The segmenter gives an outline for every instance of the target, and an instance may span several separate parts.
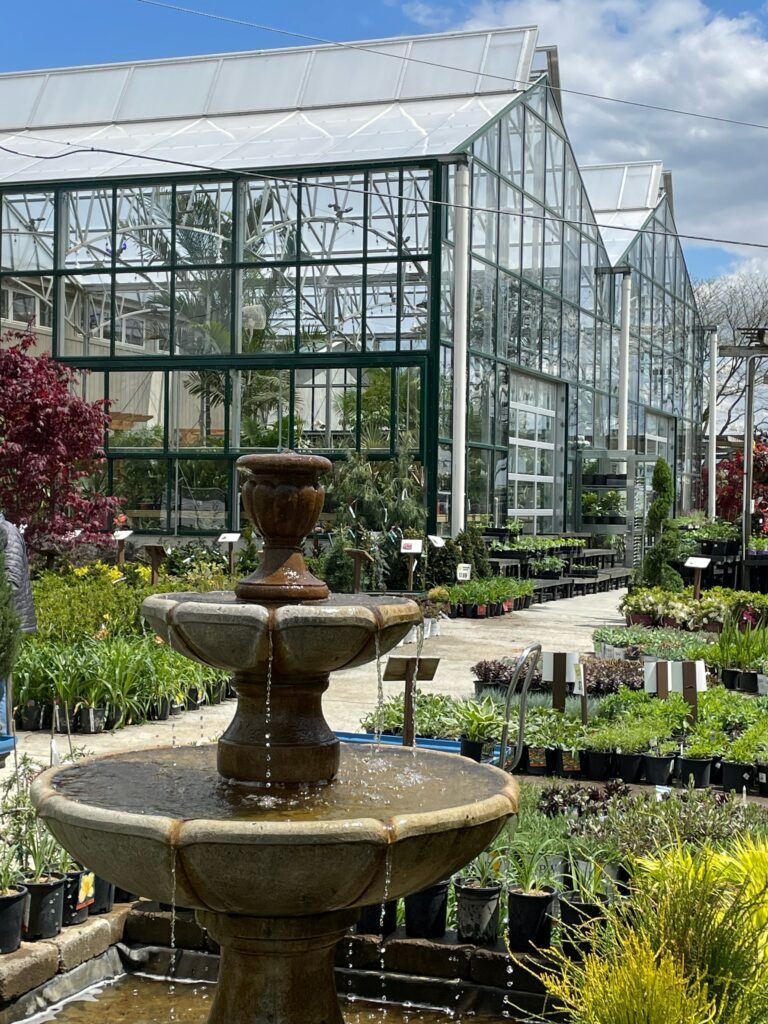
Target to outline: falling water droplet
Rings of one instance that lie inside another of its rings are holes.
[[[381,639],[380,628],[377,623],[375,635],[375,646],[377,681],[377,709],[375,719],[375,740],[377,749],[380,746],[381,740],[383,716],[384,696],[383,673],[381,659]]]

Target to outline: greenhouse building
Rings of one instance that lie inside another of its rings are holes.
[[[0,75],[0,333],[34,322],[39,350],[90,372],[82,385],[88,397],[110,399],[107,488],[120,497],[131,528],[144,534],[217,533],[240,527],[234,462],[241,453],[291,447],[343,458],[352,449],[379,461],[403,452],[421,466],[430,533],[455,533],[467,521],[520,519],[535,533],[584,529],[585,494],[619,493],[615,510],[629,527],[642,521],[653,462],[662,454],[674,469],[679,511],[696,503],[700,472],[703,350],[694,297],[675,227],[671,175],[656,161],[579,168],[565,130],[556,49],[538,44],[537,29],[528,27]]]

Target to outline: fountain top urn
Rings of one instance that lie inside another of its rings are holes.
[[[339,767],[339,742],[323,717],[321,700],[331,672],[367,663],[391,650],[422,617],[416,602],[386,595],[330,595],[326,584],[308,572],[302,549],[304,537],[314,529],[322,509],[324,492],[318,478],[332,469],[330,461],[321,457],[288,452],[272,455],[246,455],[236,463],[243,476],[242,494],[245,510],[264,539],[261,564],[253,575],[239,583],[234,592],[156,594],[144,601],[143,614],[155,631],[188,658],[231,671],[239,699],[237,713],[218,745],[218,771],[229,781],[252,785],[329,782]]]
[[[323,457],[286,452],[274,455],[247,455],[239,458],[236,465],[244,477],[241,489],[242,499],[246,513],[264,540],[262,564],[252,575],[238,584],[234,592],[242,600],[266,602],[293,602],[326,599],[330,592],[326,583],[314,577],[307,569],[302,549],[303,540],[315,528],[323,506],[324,490],[318,481],[319,476],[332,470],[331,462]]]

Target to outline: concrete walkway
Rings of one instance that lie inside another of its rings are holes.
[[[592,630],[603,625],[622,625],[623,621],[617,610],[623,590],[550,602],[504,616],[485,620],[444,620],[440,637],[425,641],[422,654],[441,658],[434,682],[423,685],[423,689],[470,697],[473,691],[471,666],[480,660],[510,656],[530,642],[540,641],[545,650],[592,650]],[[234,700],[196,712],[188,712],[173,720],[136,726],[97,736],[73,736],[73,744],[96,755],[167,745],[215,741],[226,728],[234,712]],[[360,719],[377,705],[377,667],[373,664],[334,674],[324,700],[325,713],[331,727],[337,730],[358,730]],[[17,749],[47,763],[50,750],[50,736],[39,733],[21,732]],[[9,757],[4,770],[0,770],[0,783],[13,769],[13,757]],[[386,694],[397,693],[402,683],[384,683]],[[407,656],[415,652],[415,645],[406,645],[394,652]],[[68,746],[67,736],[57,736],[56,743],[62,753]]]

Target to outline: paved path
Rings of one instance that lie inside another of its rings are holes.
[[[592,650],[592,631],[600,625],[623,623],[616,608],[623,591],[610,591],[532,606],[526,610],[487,620],[448,620],[443,622],[441,636],[425,641],[422,654],[441,658],[441,662],[433,683],[423,685],[425,689],[469,697],[473,691],[471,666],[479,660],[509,656],[517,648],[534,641],[541,642],[545,650]],[[229,701],[224,704],[185,714],[171,721],[145,724],[98,736],[74,736],[73,742],[93,753],[100,754],[165,745],[213,741],[225,730],[234,712],[235,702]],[[361,717],[376,706],[377,677],[375,664],[333,674],[324,702],[325,715],[333,729],[353,731],[358,728]],[[19,751],[43,760],[49,757],[50,737],[39,733],[21,732],[19,736]],[[12,756],[0,772],[0,780],[12,770]],[[394,693],[403,684],[385,683],[385,692]],[[407,645],[397,651],[405,655],[415,651],[415,646]],[[57,737],[59,749],[66,750],[67,737]]]

